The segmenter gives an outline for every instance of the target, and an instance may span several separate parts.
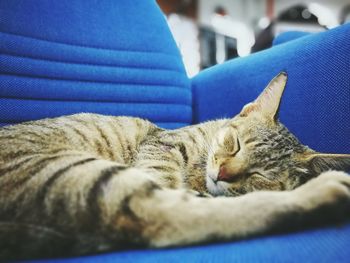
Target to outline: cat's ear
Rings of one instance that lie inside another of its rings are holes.
[[[278,112],[281,100],[281,98],[285,88],[287,80],[287,74],[284,72],[282,72],[272,79],[268,85],[255,101],[246,105],[242,110],[240,114],[241,118],[247,116],[252,112],[256,112],[272,120],[276,120],[278,116]]]
[[[350,172],[350,154],[333,154],[315,153],[311,153],[307,155],[306,154],[305,159],[308,165],[307,166],[309,170],[313,173],[317,175],[325,171],[332,170],[334,170]]]

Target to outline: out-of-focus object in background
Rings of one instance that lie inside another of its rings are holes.
[[[171,31],[178,46],[182,56],[186,71],[189,77],[196,75],[200,70],[200,51],[198,36],[199,38],[199,31],[197,26],[193,20],[179,14],[173,13],[168,16],[168,24]]]
[[[291,31],[316,32],[324,31],[326,29],[318,23],[318,18],[312,13],[311,13],[308,7],[304,5],[295,5],[285,10],[281,11],[278,15],[276,19],[266,17],[259,19],[258,26],[262,29],[257,35],[256,42],[253,48],[253,52],[263,50],[272,46],[273,39],[278,35],[284,32]]]
[[[200,30],[201,66],[202,68],[206,68],[216,64],[220,64],[229,59],[239,56],[246,56],[250,54],[252,46],[254,45],[255,41],[254,31],[245,23],[235,19],[229,15],[225,8],[221,6],[216,6],[214,11],[207,20],[209,20],[205,25],[201,25]]]
[[[340,20],[341,24],[349,23],[350,21],[350,4],[346,6],[342,9],[342,11],[340,16]]]
[[[237,54],[240,56],[245,56],[250,54],[251,48],[255,42],[255,38],[253,30],[244,23],[233,18],[225,12],[222,11],[225,10],[221,7],[217,7],[216,12],[212,15],[211,20],[212,26],[215,32],[219,35],[226,36],[235,39],[237,44]],[[222,63],[226,58],[225,54],[217,60],[217,63]]]
[[[198,26],[196,22],[197,12],[197,0],[157,0],[159,5],[167,17],[168,24],[171,31],[182,56],[186,71],[188,76],[191,77],[197,74],[200,70],[200,53],[199,34],[199,30]]]
[[[273,39],[281,33],[289,31],[299,31],[311,33],[315,33],[329,29],[350,21],[350,5],[349,0],[272,0],[184,0],[156,0],[167,17],[168,23],[182,55],[187,73],[191,77],[203,69],[236,57],[249,55],[251,53],[266,49],[272,46]]]
[[[274,24],[274,37],[284,32],[291,31],[317,32],[324,31],[325,29],[324,25],[320,24],[318,17],[311,11],[315,9],[310,9],[310,6],[314,7],[312,4],[308,7],[304,5],[296,5],[289,8],[279,13],[277,18]]]

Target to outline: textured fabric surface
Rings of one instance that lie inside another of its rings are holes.
[[[37,39],[41,39],[53,42],[71,44],[75,46],[83,46],[114,50],[141,51],[151,52],[149,51],[177,54],[177,50],[169,31],[165,26],[165,18],[153,0],[135,0],[131,1],[115,0],[77,0],[73,1],[67,0],[54,1],[44,0],[2,0],[0,3],[0,31],[17,35],[31,37]]]
[[[274,47],[247,57],[235,59],[228,62],[211,68],[202,72],[193,79],[194,119],[195,123],[222,117],[231,117],[238,113],[243,105],[255,99],[272,78],[279,72],[283,70],[287,71],[289,79],[281,105],[280,120],[305,144],[316,150],[326,152],[350,153],[350,37],[350,23],[329,31],[300,38]]]
[[[289,41],[297,39],[304,36],[310,35],[311,33],[300,31],[287,31],[289,32],[284,32],[280,34],[276,37],[275,37],[273,41],[273,45],[276,45],[288,42]]]
[[[350,225],[343,227],[336,227],[302,232],[285,235],[264,237],[262,238],[243,241],[184,248],[157,250],[142,250],[110,253],[102,255],[68,259],[49,260],[50,262],[65,263],[88,262],[95,263],[99,262],[110,263],[115,262],[132,263],[143,262],[147,263],[160,262],[174,263],[181,262],[197,263],[201,262],[216,263],[232,262],[239,263],[294,263],[298,262],[319,263],[328,263],[330,262],[343,263],[349,262],[350,254],[349,243],[350,245]],[[33,262],[47,262],[45,261],[30,261]]]
[[[176,46],[169,31],[164,18],[154,1],[116,1],[104,0],[100,1],[68,0],[57,1],[37,0],[5,0],[0,3],[0,123],[5,124],[82,112],[94,112],[103,114],[137,116],[149,119],[164,127],[173,128],[189,124],[192,120],[190,83],[187,77]]]

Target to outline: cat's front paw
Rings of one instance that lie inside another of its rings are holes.
[[[292,191],[294,199],[302,210],[310,215],[314,216],[316,221],[328,221],[344,219],[350,219],[350,176],[344,172],[334,171],[328,171],[315,178],[298,188]]]

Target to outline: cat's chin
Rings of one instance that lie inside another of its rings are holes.
[[[206,185],[208,190],[211,195],[216,196],[220,196],[225,195],[225,191],[226,192],[224,184],[227,184],[224,182],[220,182],[222,181],[217,182],[213,182],[215,181],[209,176],[206,176]]]

